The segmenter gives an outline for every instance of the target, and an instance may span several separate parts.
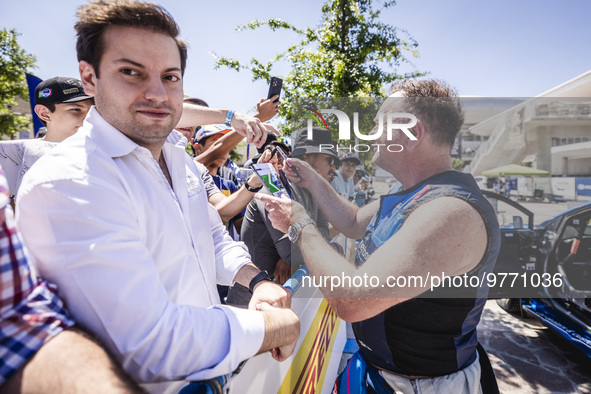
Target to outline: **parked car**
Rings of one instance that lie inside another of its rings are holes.
[[[591,358],[591,202],[570,209],[536,226],[533,213],[516,202],[494,193],[483,191],[486,196],[496,209],[501,227],[502,243],[494,274],[490,276],[492,286],[489,293],[489,298],[496,298],[500,306],[507,311],[514,312],[522,310],[538,319],[545,325],[566,339]]]

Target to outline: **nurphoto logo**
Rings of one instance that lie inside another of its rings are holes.
[[[384,123],[386,131],[386,140],[391,142],[392,138],[393,130],[400,130],[411,140],[418,140],[409,129],[417,125],[417,119],[413,114],[402,112],[390,112],[386,113],[378,112],[376,118],[377,127],[374,128],[370,134],[364,134],[359,131],[359,112],[353,112],[353,122],[352,127],[355,139],[365,141],[375,141],[383,135],[384,131]],[[338,123],[339,140],[347,140],[351,141],[351,122],[349,116],[343,111],[336,109],[320,109],[318,112],[310,108],[305,108],[312,114],[308,114],[307,131],[307,138],[312,140],[314,131],[314,122],[321,128],[328,130],[327,122],[323,115],[333,115],[337,117]],[[359,152],[369,152],[373,147],[377,152],[384,148],[390,152],[402,152],[403,146],[399,144],[357,143],[353,145],[322,144],[318,147],[320,152],[324,149],[330,149]]]

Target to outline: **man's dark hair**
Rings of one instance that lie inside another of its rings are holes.
[[[291,153],[291,147],[285,143],[280,141],[275,140],[268,144],[265,148],[265,150],[271,150],[276,147],[277,147],[281,148],[288,157]]]
[[[180,30],[172,16],[163,8],[155,4],[131,0],[95,0],[80,7],[77,12],[78,22],[74,25],[77,33],[77,42],[76,47],[78,61],[85,61],[92,65],[98,79],[99,75],[99,65],[105,48],[104,33],[109,26],[124,26],[135,27],[167,35],[174,39],[179,50],[181,61],[181,69],[183,76],[186,65],[187,55],[187,44],[178,37]]]
[[[401,110],[412,114],[422,121],[434,142],[442,145],[453,146],[456,136],[464,122],[464,115],[460,100],[455,90],[444,82],[437,80],[428,79],[426,80],[407,80],[394,82],[391,87],[391,95],[399,91],[405,98],[400,98],[401,108],[397,106]]]

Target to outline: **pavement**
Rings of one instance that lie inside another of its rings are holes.
[[[557,336],[533,318],[510,314],[501,309],[494,300],[488,300],[478,328],[479,332],[479,340],[489,355],[498,383],[501,393],[521,394],[538,393],[591,393],[591,360],[576,349],[572,348],[570,344]]]

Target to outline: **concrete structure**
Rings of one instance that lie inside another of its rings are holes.
[[[484,135],[473,134],[470,130],[470,128],[481,122],[498,114],[523,102],[525,99],[513,98],[473,97],[466,96],[462,96],[461,99],[465,115],[464,123],[457,138],[461,138],[461,145],[455,147],[461,152],[454,152],[453,156],[462,159],[466,165],[470,164],[476,154],[480,145],[488,139],[488,136]]]
[[[591,176],[591,141],[590,141],[554,146],[551,148],[552,168],[551,172],[553,175],[572,176]]]
[[[590,71],[565,83],[470,127],[468,132],[489,138],[480,146],[470,165],[466,170],[476,175],[488,169],[507,164],[520,164],[525,161],[531,161],[535,168],[550,171],[553,176],[591,176],[591,151],[589,144],[591,140],[591,71]]]

